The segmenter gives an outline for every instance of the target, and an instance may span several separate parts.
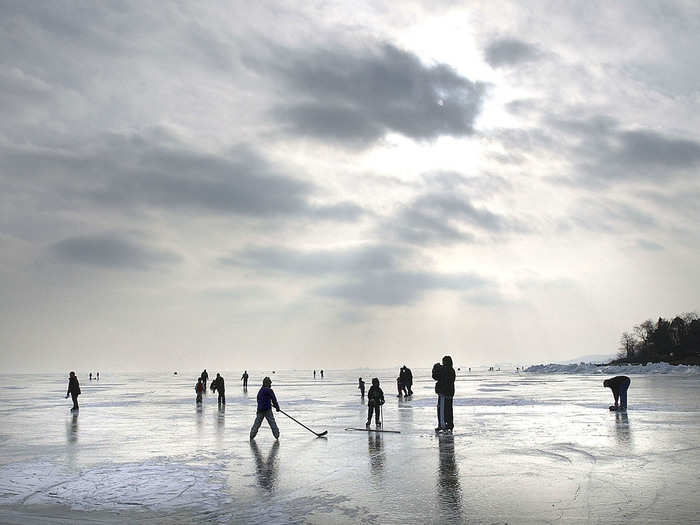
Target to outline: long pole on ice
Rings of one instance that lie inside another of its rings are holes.
[[[289,418],[291,419],[312,433],[319,437],[325,436],[328,432],[327,430],[320,433],[318,433],[314,431],[299,421],[282,410],[280,409],[279,411]]]

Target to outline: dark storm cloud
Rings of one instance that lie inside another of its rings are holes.
[[[616,182],[639,181],[661,183],[677,177],[693,176],[700,165],[700,141],[648,129],[628,129],[618,119],[605,115],[594,115],[587,117],[565,116],[545,116],[539,128],[503,130],[493,137],[510,153],[544,154],[561,156],[574,167],[568,174],[551,180],[576,186],[599,186]]]
[[[590,198],[586,197],[577,199],[569,213],[569,217],[566,221],[583,229],[595,232],[618,233],[627,231],[631,229],[645,232],[658,226],[658,221],[652,214],[638,206],[608,198]]]
[[[483,206],[476,206],[469,195],[476,195],[483,198],[508,190],[510,186],[507,181],[499,177],[465,177],[459,174],[450,172],[442,172],[425,176],[426,191],[407,204],[401,207],[380,226],[380,232],[402,242],[422,244],[465,242],[475,242],[477,233],[496,235],[512,233],[526,233],[530,228],[520,221],[491,211]]]
[[[340,284],[320,287],[315,291],[320,295],[339,298],[353,304],[380,306],[396,306],[413,304],[427,292],[438,290],[463,291],[475,289],[485,285],[486,281],[478,276],[470,274],[440,274],[425,272],[401,271],[391,271],[373,273],[350,279]]]
[[[389,306],[407,305],[416,302],[427,292],[435,290],[448,290],[460,292],[485,288],[490,283],[477,275],[468,273],[448,274],[426,271],[405,270],[406,267],[416,263],[415,252],[406,248],[389,244],[382,244],[346,249],[305,251],[274,247],[252,247],[220,260],[221,264],[255,269],[262,272],[271,271],[304,277],[315,277],[333,282],[314,288],[314,293],[319,296],[336,298],[355,304]]]
[[[357,272],[362,273],[373,271],[390,270],[397,267],[402,257],[406,256],[406,250],[388,245],[371,246],[347,249],[303,251],[274,247],[251,247],[230,257],[222,258],[220,262],[229,265],[237,265],[264,270],[270,270],[309,276],[351,273]]]
[[[144,270],[158,266],[171,265],[177,263],[181,260],[180,256],[170,251],[153,248],[142,243],[116,234],[99,234],[94,235],[66,238],[52,245],[50,251],[60,260],[64,262],[75,263],[106,268]]]
[[[635,242],[635,246],[643,250],[648,251],[655,252],[664,250],[664,246],[656,242],[645,239],[639,239]]]
[[[287,124],[289,134],[309,136],[325,141],[343,143],[350,146],[366,146],[389,132],[395,132],[414,139],[431,139],[442,135],[463,136],[472,134],[474,121],[481,107],[484,89],[484,85],[461,76],[449,66],[442,64],[425,65],[413,54],[389,44],[373,44],[357,51],[340,45],[330,45],[326,50],[275,50],[272,58],[248,60],[251,68],[276,76],[288,90],[284,94],[290,101],[276,108],[273,114]]]
[[[240,146],[219,154],[201,152],[168,135],[156,132],[152,134],[120,135],[106,135],[95,144],[48,148],[0,147],[0,169],[16,181],[46,187],[79,205],[85,203],[125,210],[153,208],[221,214],[234,214],[255,217],[294,216],[324,220],[355,221],[363,212],[358,205],[348,202],[321,205],[309,203],[317,187],[312,184],[280,173],[264,159],[248,147]]]
[[[540,53],[535,46],[514,38],[502,38],[494,40],[488,44],[485,50],[485,59],[492,67],[498,67],[515,65],[524,62],[535,60],[540,57]]]
[[[672,137],[654,131],[644,130],[636,130],[632,131],[622,131],[613,136],[610,149],[602,160],[624,169],[629,168],[640,174],[651,174],[656,173],[658,168],[675,170],[695,167],[700,165],[700,142]]]

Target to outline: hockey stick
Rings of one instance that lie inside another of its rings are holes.
[[[280,409],[279,411],[300,425],[314,434],[318,437],[322,437],[326,435],[328,432],[327,430],[322,432],[323,433],[317,433],[312,430],[308,427],[291,416],[282,410]]]

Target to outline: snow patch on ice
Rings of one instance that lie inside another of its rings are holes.
[[[77,473],[51,462],[16,463],[3,466],[0,470],[0,505],[15,504],[53,504],[66,505],[77,510],[108,509],[122,509],[140,507],[159,510],[166,509],[204,506],[220,503],[224,480],[216,471],[188,465],[154,460],[144,463],[111,464],[91,467]]]
[[[557,364],[553,363],[545,365],[543,364],[530,366],[524,371],[529,373],[552,374],[603,374],[607,375],[620,374],[663,374],[692,375],[690,376],[700,375],[700,366],[692,365],[672,365],[668,363],[660,362],[662,363],[650,363],[646,365],[596,365],[592,363],[566,364]]]

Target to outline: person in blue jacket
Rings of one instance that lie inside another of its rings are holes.
[[[250,439],[253,440],[256,436],[264,417],[267,420],[275,439],[279,439],[280,432],[275,420],[272,408],[273,406],[278,412],[280,409],[274,392],[271,388],[271,380],[268,376],[263,379],[263,384],[257,395],[257,409],[256,418],[250,432]]]

